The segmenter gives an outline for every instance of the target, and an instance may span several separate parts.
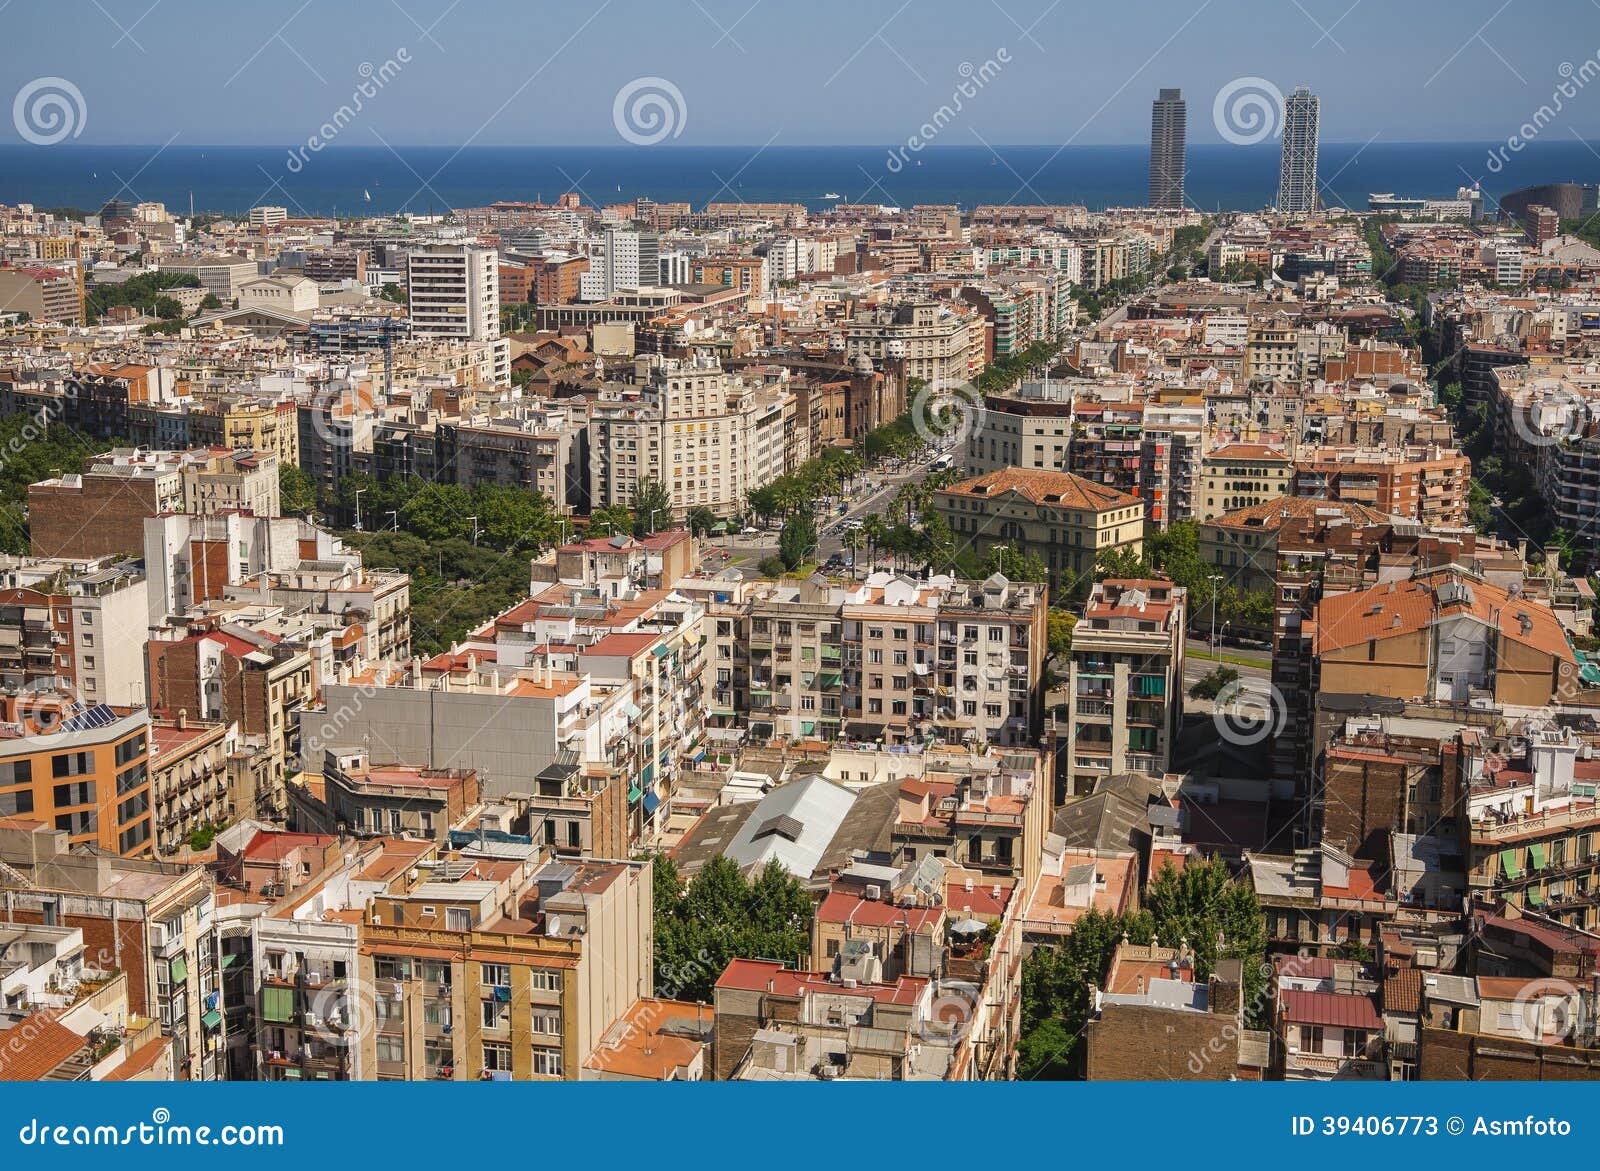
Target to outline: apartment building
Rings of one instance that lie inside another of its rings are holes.
[[[960,385],[980,374],[985,364],[984,318],[974,310],[929,302],[909,302],[896,307],[871,310],[853,317],[845,332],[845,357],[852,362],[864,356],[878,365],[891,357],[904,360],[904,377],[919,379],[934,387]]]
[[[1323,598],[1316,608],[1313,634],[1318,690],[1324,693],[1366,694],[1464,704],[1481,695],[1499,706],[1541,708],[1574,684],[1578,665],[1559,622],[1549,607],[1448,567],[1403,580]]]
[[[1591,746],[1568,729],[1540,719],[1529,721],[1517,741],[1504,743],[1485,737],[1462,736],[1460,756],[1466,814],[1458,824],[1467,882],[1473,892],[1572,928],[1592,931],[1600,921],[1595,902],[1600,890],[1600,771]]]
[[[1432,527],[1464,527],[1471,480],[1471,461],[1457,449],[1434,446],[1377,450],[1321,448],[1298,452],[1289,486],[1291,495],[1326,500],[1337,500],[1364,504],[1386,514],[1415,520]]]
[[[560,408],[523,405],[506,415],[466,418],[448,428],[454,445],[454,482],[468,488],[481,484],[521,488],[545,497],[558,513],[589,512],[589,485],[586,466],[587,431],[584,421],[572,412]]]
[[[208,1019],[212,998],[221,993],[221,944],[218,909],[204,869],[75,849],[72,834],[26,817],[0,821],[0,897],[6,904],[9,922],[81,929],[84,941],[86,964],[101,971],[120,971],[125,975],[128,1018],[150,1019],[171,1044],[173,1067],[179,1079],[216,1080],[226,1075],[225,1065],[219,1045],[221,1014]]]
[[[249,395],[221,394],[205,397],[194,403],[187,413],[187,433],[191,443],[200,448],[220,448],[276,455],[280,465],[299,464],[300,450],[297,406],[294,402],[275,401]]]
[[[63,689],[87,704],[110,703],[136,706],[144,702],[143,649],[147,604],[146,579],[138,562],[105,558],[82,561],[31,558],[0,566],[0,685],[20,689]]]
[[[844,625],[841,615],[846,591],[818,582],[783,583],[752,601],[744,614],[745,637],[741,641],[748,655],[747,702],[743,707],[752,736],[759,740],[776,738],[833,740],[839,736],[845,714]]]
[[[1072,705],[1067,720],[1066,775],[1069,795],[1088,796],[1099,779],[1134,772],[1160,777],[1173,769],[1176,741],[1182,727],[1187,591],[1164,579],[1108,580],[1096,583],[1074,632],[1067,690]]]
[[[533,1081],[575,1080],[615,1021],[650,991],[653,974],[651,864],[593,861],[553,862],[530,846],[522,858],[464,858],[426,869],[420,877],[395,883],[373,899],[361,925],[360,980],[373,990],[376,1020],[361,1037],[361,1060],[378,1080]]]
[[[408,312],[414,337],[495,344],[496,351],[495,383],[509,383],[509,347],[500,334],[500,302],[498,253],[493,249],[467,244],[429,244],[409,251],[407,261]]]
[[[1556,526],[1569,533],[1585,549],[1597,544],[1592,519],[1600,505],[1600,439],[1593,426],[1600,400],[1600,376],[1590,363],[1565,362],[1552,365],[1504,365],[1489,371],[1489,401],[1497,451],[1508,464],[1528,468]]]
[[[237,736],[232,724],[193,724],[182,711],[172,719],[152,719],[150,727],[150,753],[151,793],[156,855],[167,857],[184,848],[195,831],[218,828],[234,818],[236,806],[230,785],[228,757],[236,748]]]
[[[1022,745],[1034,742],[1041,725],[1040,684],[1044,657],[1045,589],[1038,585],[1011,582],[998,574],[981,583],[938,578],[922,583],[882,573],[873,575],[840,609],[844,692],[840,709],[846,735],[888,743],[910,743],[931,738],[947,743]],[[763,667],[756,634],[750,643],[752,688]]]
[[[279,515],[279,458],[271,452],[201,448],[183,452],[116,449],[93,460],[84,472],[37,482],[28,488],[31,546],[36,557],[87,558],[115,554],[138,556],[142,551],[143,519],[168,512],[203,514],[235,510],[268,517]]]
[[[26,313],[32,321],[75,326],[84,324],[85,317],[83,289],[79,275],[62,268],[51,266],[6,267],[0,267],[0,303],[7,313]]]
[[[0,737],[0,817],[30,817],[68,834],[71,845],[90,845],[126,857],[149,856],[152,836],[149,721],[143,710],[115,709],[103,704],[82,708],[63,695],[0,696],[6,734]]]
[[[1257,505],[1288,495],[1294,464],[1280,449],[1260,444],[1228,443],[1213,449],[1201,458],[1199,491],[1197,495],[1196,520],[1210,521],[1227,513]]]
[[[176,638],[153,639],[146,645],[152,706],[172,715],[182,712],[196,721],[237,725],[241,737],[262,747],[268,758],[267,788],[257,792],[254,808],[236,802],[240,814],[269,818],[286,816],[288,803],[283,785],[299,755],[299,727],[295,713],[307,705],[314,693],[310,655],[302,643],[278,642],[239,627]]]
[[[440,843],[480,803],[481,785],[476,771],[469,769],[436,769],[391,763],[373,764],[367,749],[345,753],[325,752],[319,795],[297,785],[290,786],[291,826],[299,832],[338,833],[345,829],[358,836],[405,836]]]
[[[674,520],[681,521],[693,507],[707,507],[723,518],[744,511],[749,490],[765,485],[808,457],[793,395],[785,389],[751,384],[725,371],[714,357],[698,356],[687,359],[665,359],[652,368],[644,392],[637,399],[596,401],[590,408],[588,430],[590,507],[630,503],[641,479],[663,482],[672,494]]]
[[[1013,543],[1020,552],[1037,554],[1052,572],[1069,571],[1076,575],[1093,574],[1097,556],[1105,550],[1124,549],[1139,555],[1143,547],[1146,509],[1141,499],[1066,472],[1007,468],[958,483],[934,493],[933,506],[948,519],[958,541],[974,548]]]

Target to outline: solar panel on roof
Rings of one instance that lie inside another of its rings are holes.
[[[97,704],[62,721],[57,730],[61,732],[74,732],[94,730],[107,727],[114,723],[119,717],[112,708],[104,704]]]

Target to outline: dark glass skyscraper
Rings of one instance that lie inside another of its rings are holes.
[[[1184,188],[1186,157],[1186,106],[1179,89],[1160,89],[1158,98],[1153,102],[1149,178],[1149,204],[1153,209],[1181,209],[1184,205]]]

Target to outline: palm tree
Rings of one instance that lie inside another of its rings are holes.
[[[856,569],[857,555],[860,549],[866,545],[866,538],[862,528],[851,528],[844,535],[843,542],[850,551],[851,555],[851,570],[853,575]]]
[[[883,543],[889,529],[882,517],[874,513],[866,517],[863,521],[860,532],[865,536],[870,552],[870,558],[875,564],[879,548]]]

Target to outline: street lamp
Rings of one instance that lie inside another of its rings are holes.
[[[1213,586],[1213,604],[1211,608],[1211,632],[1210,643],[1214,653],[1216,648],[1216,625],[1219,583],[1222,579],[1221,575],[1214,574],[1209,576]]]
[[[472,523],[472,533],[471,537],[473,545],[476,545],[480,530],[478,526],[478,518],[475,514],[466,518]]]
[[[388,510],[387,515],[391,516],[392,530],[397,532],[399,531],[398,520],[398,514],[397,510]]]
[[[362,488],[357,488],[354,493],[355,512],[354,523],[354,530],[361,531],[362,527],[360,505],[360,501],[361,495],[368,489]]]

